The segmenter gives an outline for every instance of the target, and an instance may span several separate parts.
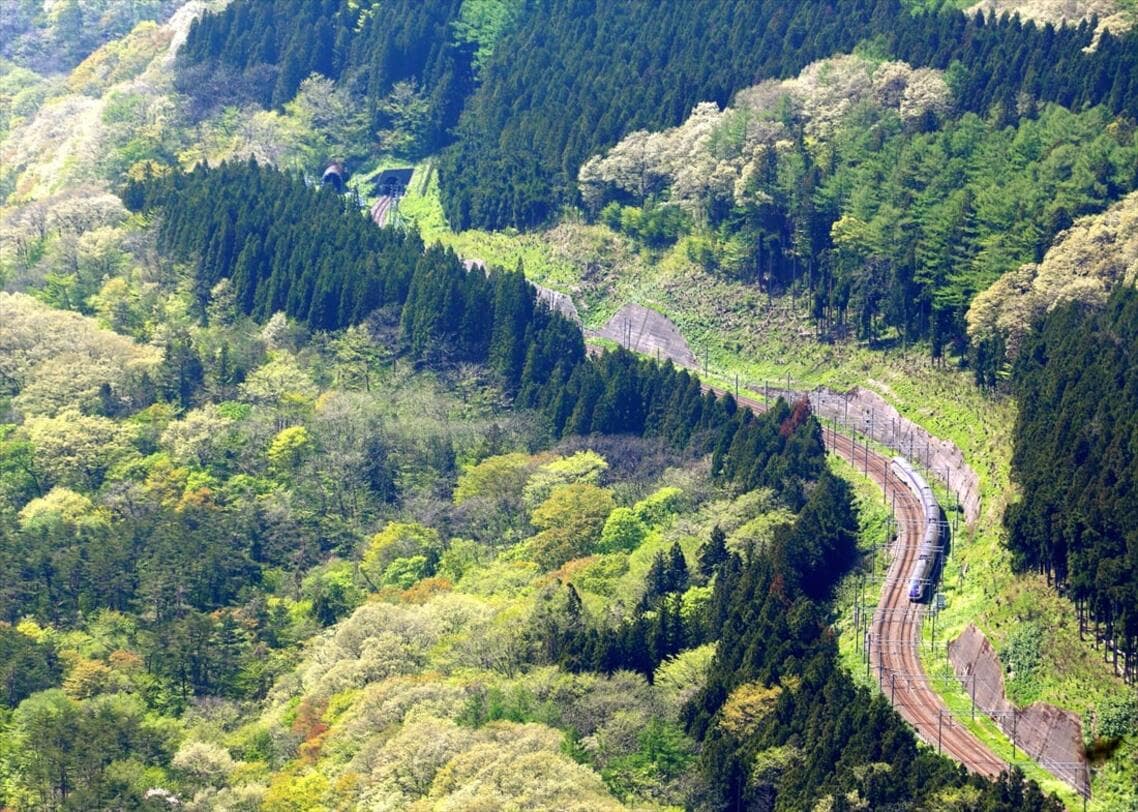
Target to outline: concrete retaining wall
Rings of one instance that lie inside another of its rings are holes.
[[[668,359],[679,365],[692,368],[697,367],[697,360],[686,341],[672,322],[657,311],[635,304],[626,304],[600,329],[591,334],[609,339],[634,351],[650,357],[657,357],[661,360]]]
[[[981,507],[979,477],[966,463],[962,452],[952,442],[935,437],[918,424],[904,417],[877,393],[857,387],[845,393],[822,387],[806,392],[768,386],[764,389],[771,398],[784,397],[796,399],[808,394],[813,412],[822,420],[871,437],[875,441],[892,449],[923,469],[925,473],[943,483],[962,505],[965,521],[970,523],[979,518]],[[752,383],[748,385],[753,391],[765,391]]]
[[[977,711],[989,715],[1015,744],[1050,772],[1079,791],[1089,794],[1089,775],[1082,743],[1081,722],[1077,716],[1046,703],[1034,703],[1025,709],[1018,709],[1006,697],[1004,687],[1004,671],[996,653],[982,632],[970,625],[959,637],[948,644],[948,655],[955,674],[967,692],[973,695]]]

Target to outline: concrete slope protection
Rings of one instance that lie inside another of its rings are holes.
[[[1091,795],[1089,766],[1084,748],[1081,722],[1076,715],[1046,703],[1036,702],[1024,708],[1017,707],[1005,696],[1004,667],[992,645],[975,625],[969,625],[960,636],[948,644],[948,656],[957,677],[970,691],[975,709],[992,719],[1014,743],[1052,774],[1069,784],[1085,798]]]
[[[695,368],[698,364],[697,359],[680,332],[668,318],[659,312],[635,303],[625,304],[604,326],[589,335],[609,339],[635,352],[662,360],[669,359],[680,366]]]

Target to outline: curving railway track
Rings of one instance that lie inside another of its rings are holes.
[[[926,743],[959,762],[971,771],[989,777],[996,776],[1008,766],[954,718],[941,699],[929,686],[919,655],[921,639],[922,605],[909,602],[906,577],[916,559],[925,519],[920,501],[893,472],[888,458],[857,444],[853,438],[824,427],[824,439],[828,449],[861,468],[894,500],[898,530],[893,559],[885,576],[882,595],[872,620],[869,644],[869,663],[880,687],[898,712]],[[744,396],[738,402],[758,412],[766,409],[764,404]]]

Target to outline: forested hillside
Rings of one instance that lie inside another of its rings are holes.
[[[184,0],[65,0],[61,2],[45,2],[41,0],[12,0],[5,3],[0,19],[0,58],[40,73],[64,75],[105,42],[125,35],[141,21],[164,21]]]
[[[192,93],[232,100],[244,97],[279,106],[290,99],[309,72],[347,80],[366,95],[369,110],[383,121],[420,110],[420,149],[443,144],[471,89],[475,44],[485,59],[495,38],[503,36],[498,59],[489,58],[455,136],[442,173],[445,209],[455,227],[535,226],[555,215],[560,205],[576,201],[574,176],[585,159],[634,130],[675,125],[700,101],[725,105],[737,91],[763,78],[792,75],[813,61],[873,40],[877,49],[919,67],[952,68],[959,110],[986,114],[995,104],[1004,122],[1018,119],[1023,97],[1076,108],[1103,103],[1112,114],[1138,115],[1137,64],[1132,36],[1105,35],[1090,53],[1091,27],[1059,28],[950,13],[908,13],[899,0],[833,5],[722,2],[668,5],[662,9],[651,3],[598,4],[586,14],[571,4],[541,1],[518,13],[509,1],[425,6],[253,3],[239,1],[196,26],[182,52],[181,85]],[[389,94],[398,81],[413,81],[406,95]],[[741,32],[761,32],[757,40],[742,37]]]
[[[803,287],[812,293],[812,314],[827,330],[848,330],[871,340],[893,330],[904,342],[929,341],[934,355],[968,353],[965,315],[974,295],[1022,264],[1039,260],[1051,243],[1077,216],[1096,211],[1138,185],[1138,145],[1132,125],[1099,106],[1078,114],[1050,103],[1013,124],[968,113],[954,119],[957,102],[949,74],[861,56],[845,56],[817,62],[794,79],[743,89],[725,110],[701,104],[680,127],[658,133],[635,133],[582,167],[579,184],[586,207],[600,219],[650,245],[663,246],[691,232],[708,235],[688,250],[709,270],[775,291]],[[980,380],[991,383],[1002,355],[988,344],[974,358]]]
[[[1093,618],[1113,652],[1106,654],[1130,673],[1138,667],[1138,518],[1135,514],[1136,450],[1133,443],[1138,391],[1138,293],[1129,286],[1116,293],[1100,311],[1078,303],[1059,308],[1046,318],[1040,331],[1025,341],[1016,372],[1016,390],[1021,402],[1012,472],[1024,489],[1024,498],[1008,511],[1009,544],[1020,567],[1038,569],[1070,592],[1088,618]],[[1138,723],[1138,707],[1133,702],[1120,719],[1113,722],[1115,732]]]
[[[979,382],[993,386],[1006,357],[999,340],[970,347],[964,316],[973,297],[1006,273],[1041,258],[1051,241],[1078,216],[1098,211],[1137,185],[1133,119],[1138,113],[1135,34],[1095,36],[1091,23],[1058,28],[1002,17],[912,11],[896,0],[842,5],[744,3],[600,4],[585,14],[565,3],[514,4],[503,1],[419,9],[309,4],[282,28],[277,8],[238,2],[196,26],[180,56],[180,85],[193,93],[208,86],[198,76],[227,77],[203,97],[284,105],[310,71],[335,78],[365,98],[362,108],[383,150],[413,157],[448,144],[439,170],[443,206],[452,227],[535,227],[557,219],[562,207],[581,205],[595,217],[609,200],[645,209],[603,219],[658,249],[693,231],[718,234],[699,255],[708,267],[776,291],[806,288],[822,330],[931,342],[933,354],[970,357]],[[596,172],[598,155],[632,133],[680,124],[698,104],[675,144],[645,142],[637,136],[615,147],[610,173]],[[859,47],[863,61],[837,59],[816,64],[787,87],[753,84],[760,79],[795,75],[812,62]],[[416,43],[414,59],[400,57],[409,42]]]
[[[253,101],[276,108],[293,99],[304,79],[315,73],[337,81],[350,90],[374,128],[402,136],[382,146],[411,156],[429,153],[442,146],[472,87],[476,61],[487,57],[506,16],[518,5],[510,0],[489,0],[474,4],[453,0],[441,2],[352,3],[275,0],[260,2],[241,1],[217,15],[207,15],[192,28],[179,56],[178,87],[193,99],[199,114],[222,105]]]
[[[971,18],[955,13],[909,15],[898,0],[876,2],[795,4],[738,2],[673,4],[662,14],[652,3],[598,4],[593,14],[577,16],[570,4],[543,2],[502,45],[501,53],[522,56],[492,63],[468,107],[441,172],[447,218],[457,227],[535,226],[556,214],[560,205],[574,201],[573,175],[586,158],[633,130],[676,125],[695,104],[709,100],[723,107],[735,92],[763,78],[792,75],[816,59],[849,51],[861,41],[870,40],[883,52],[918,67],[953,68],[959,110],[986,113],[996,104],[1002,123],[1018,118],[1021,95],[1074,108],[1103,103],[1115,114],[1138,115],[1138,53],[1132,35],[1119,40],[1107,35],[1092,54],[1083,52],[1091,37],[1089,28],[1040,28],[1014,20]]]
[[[19,295],[4,297],[6,322],[22,324],[3,355],[14,360],[9,396],[23,417],[3,435],[5,570],[3,645],[14,667],[5,668],[4,800],[11,805],[87,809],[129,804],[288,809],[347,803],[527,804],[592,810],[640,803],[729,806],[741,800],[788,809],[843,797],[869,804],[968,800],[992,809],[1055,808],[1018,775],[992,785],[917,747],[898,716],[854,688],[840,667],[826,623],[833,586],[856,559],[856,523],[847,486],[826,471],[820,427],[804,402],[757,416],[709,393],[688,373],[619,352],[588,360],[577,327],[544,309],[518,271],[466,272],[453,254],[424,248],[414,235],[378,231],[334,194],[249,162],[142,181],[123,193],[158,225],[158,250],[188,261],[188,276],[167,289],[160,354]],[[54,355],[33,338],[48,323],[93,359],[108,359],[86,386],[42,388]],[[376,290],[366,319],[340,306],[339,290]],[[831,728],[812,721],[837,693],[848,698]]]
[[[1034,23],[937,0],[628,0],[16,0],[0,11],[0,717],[0,808],[17,810],[648,809],[1059,811],[1076,796],[977,713],[944,659],[944,632],[979,626],[1001,659],[1009,701],[1054,703],[1077,718],[1095,812],[1134,806],[1138,713],[1132,687],[1138,642],[1132,444],[1138,314],[1138,35],[1124,32],[1132,0],[989,0],[981,8],[1028,4]],[[883,584],[878,569],[893,528],[880,488],[839,460],[807,398],[754,412],[736,399],[769,375],[791,388],[864,386],[930,433],[967,479],[981,518],[953,535],[939,590],[944,609],[902,604],[924,675],[867,675],[860,631]],[[995,781],[966,773],[893,710],[905,676],[931,686],[925,713],[1012,766]],[[631,353],[590,332],[613,315],[652,307],[703,374]],[[406,189],[377,183],[382,172],[415,165]],[[547,305],[571,294],[584,327]],[[333,161],[347,183],[343,195],[320,179]]]

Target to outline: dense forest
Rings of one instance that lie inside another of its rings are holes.
[[[580,328],[542,305],[521,270],[470,274],[453,252],[424,247],[415,233],[378,228],[331,190],[308,187],[298,178],[248,162],[133,184],[123,193],[130,205],[162,214],[157,245],[177,257],[193,261],[198,315],[206,317],[211,293],[224,278],[227,293],[240,310],[262,321],[279,311],[317,330],[341,329],[356,324],[375,311],[386,311],[408,351],[430,362],[487,364],[522,407],[541,410],[554,436],[597,433],[658,437],[680,451],[694,444],[702,453],[714,452],[714,470],[748,489],[776,487],[795,508],[804,500],[804,482],[817,477],[822,444],[817,430],[802,438],[796,433],[802,414],[753,423],[750,412],[703,391],[697,378],[668,364],[659,366],[621,351],[587,363]],[[239,383],[244,372],[233,362],[230,378]],[[768,458],[772,447],[781,461],[777,466]]]
[[[919,67],[951,68],[958,109],[985,115],[995,107],[1003,123],[1022,116],[1022,100],[1053,101],[1074,110],[1103,103],[1111,113],[1138,116],[1138,61],[1132,35],[1117,38],[1107,34],[1087,53],[1094,27],[1041,27],[1014,19],[952,13],[909,13],[899,0],[864,0],[838,8],[826,2],[786,5],[725,0],[659,6],[648,2],[580,5],[551,1],[531,3],[519,14],[504,0],[483,14],[490,21],[462,40],[453,34],[462,3],[428,4],[251,3],[240,0],[196,25],[180,55],[182,84],[189,92],[229,99],[242,92],[266,104],[283,105],[312,71],[356,84],[373,114],[398,81],[415,80],[420,102],[429,110],[425,146],[440,146],[465,106],[441,172],[444,204],[453,227],[531,227],[549,220],[563,204],[577,201],[575,175],[585,159],[635,130],[678,125],[697,102],[712,101],[724,107],[736,91],[766,78],[794,75],[808,64],[872,40],[879,51]],[[472,97],[473,45],[491,42],[502,36],[499,59],[488,59]],[[761,31],[757,41],[741,34]]]
[[[586,158],[632,131],[677,125],[698,102],[713,101],[724,107],[735,91],[767,78],[793,75],[815,60],[850,50],[869,39],[884,53],[918,67],[952,68],[959,109],[986,115],[995,104],[1003,121],[1016,120],[1021,95],[1040,101],[1054,101],[1075,109],[1104,102],[1112,113],[1138,116],[1138,54],[1133,34],[1119,40],[1108,36],[1093,53],[1083,53],[1093,30],[1088,26],[1057,29],[1005,18],[970,17],[953,12],[910,15],[898,0],[795,4],[726,1],[669,4],[663,12],[653,3],[590,4],[587,15],[570,3],[540,2],[501,46],[503,58],[492,62],[468,105],[440,173],[447,217],[455,227],[534,227],[557,214],[560,205],[576,201],[573,177]]]
[[[311,72],[326,75],[353,89],[383,150],[415,158],[446,146],[440,168],[441,200],[452,228],[534,227],[555,220],[563,206],[584,206],[587,213],[659,250],[686,233],[710,234],[694,253],[707,268],[775,291],[806,290],[821,333],[930,342],[934,358],[950,353],[972,362],[978,383],[992,387],[1005,367],[1006,348],[999,339],[970,344],[965,317],[973,297],[1020,264],[1039,261],[1050,242],[1079,216],[1098,211],[1138,185],[1134,121],[1138,111],[1135,34],[1095,36],[1093,24],[1057,28],[1007,17],[912,11],[898,0],[833,5],[756,3],[590,4],[587,10],[559,2],[418,5],[252,4],[239,1],[196,24],[179,56],[179,86],[205,100],[283,105]],[[680,178],[659,166],[591,172],[600,155],[633,132],[632,160],[653,163],[636,132],[680,125],[698,103],[695,118],[707,125],[709,104],[731,109],[710,140],[673,144],[668,159]],[[870,57],[862,68],[884,110],[849,86],[850,61],[812,69],[811,80],[834,87],[815,100],[824,116],[840,116],[838,131],[820,134],[799,96],[756,98],[756,81],[796,75],[808,65],[858,48]],[[754,120],[767,122],[768,156],[726,189],[722,169],[740,151],[754,151]],[[887,59],[901,60],[914,74],[906,87]],[[762,32],[744,42],[739,31]]]
[[[1135,417],[1138,407],[1138,292],[1126,287],[1115,294],[1103,310],[1068,304],[1048,315],[1039,331],[1027,339],[1016,369],[1016,391],[1021,403],[1012,473],[1024,489],[1024,498],[1008,509],[1009,544],[1020,567],[1043,571],[1068,591],[1087,615],[1103,626],[1097,632],[1109,643],[1115,663],[1131,672],[1138,666],[1138,523],[1135,494],[1138,466],[1134,444]]]
[[[360,100],[374,131],[398,128],[404,137],[385,146],[410,155],[430,153],[442,146],[473,86],[475,59],[485,34],[480,27],[468,27],[469,37],[461,40],[454,33],[463,3],[458,0],[424,3],[407,0],[383,4],[273,0],[269,2],[237,2],[215,15],[208,15],[195,22],[179,55],[178,87],[193,99],[199,115],[220,105],[254,101],[265,106],[281,106],[295,96],[303,80],[314,73],[338,81]],[[366,153],[366,144],[354,146]]]
[[[52,3],[41,0],[13,0],[5,4],[0,20],[0,58],[41,73],[64,74],[105,43],[126,34],[137,24],[143,21],[167,19],[181,4],[178,0],[68,0]]]
[[[1100,106],[1078,113],[1048,103],[1012,125],[971,113],[952,119],[954,97],[947,74],[855,55],[822,60],[791,80],[762,83],[742,91],[725,111],[701,104],[680,127],[654,134],[636,133],[581,168],[580,186],[587,208],[601,221],[658,251],[686,236],[687,253],[710,272],[756,284],[769,293],[805,290],[821,333],[852,333],[869,341],[891,334],[906,342],[929,340],[933,357],[969,352],[965,316],[975,295],[1018,266],[1039,261],[1052,241],[1079,216],[1097,212],[1138,185],[1138,143],[1132,126]],[[1003,356],[991,340],[977,343],[973,357],[978,381],[990,385]]]
[[[568,792],[595,808],[609,808],[608,796],[725,808],[793,809],[829,798],[872,804],[937,803],[953,797],[992,810],[1058,808],[1016,772],[994,783],[972,778],[917,743],[880,697],[872,701],[840,668],[828,624],[833,587],[857,560],[857,525],[849,487],[826,470],[820,426],[805,402],[755,414],[704,390],[690,374],[619,351],[588,359],[578,327],[543,308],[519,271],[467,272],[453,254],[423,247],[414,235],[379,231],[333,193],[252,163],[241,163],[133,184],[123,194],[158,223],[159,249],[188,265],[180,332],[172,329],[162,356],[140,355],[130,373],[91,391],[45,401],[26,370],[47,363],[29,337],[52,310],[11,296],[0,301],[22,340],[11,348],[26,422],[3,436],[4,511],[17,516],[2,547],[7,572],[0,641],[4,654],[5,793],[18,805],[90,808],[165,800],[183,791],[201,808],[246,797],[275,810],[390,792],[407,800],[443,791],[469,751],[489,758],[489,740],[511,734],[533,742],[521,792]],[[400,363],[407,375],[482,376],[482,404],[422,431],[406,421],[429,400],[457,402],[421,376],[404,418],[375,413]],[[357,729],[379,690],[430,705],[429,716],[397,717],[394,740],[367,745]],[[382,764],[404,764],[401,737],[428,737],[442,757],[417,784],[398,780]],[[126,338],[115,344],[76,316],[58,323],[59,341],[82,339],[95,357],[140,353]],[[375,292],[366,314],[312,303],[361,281]],[[548,667],[595,688],[554,703]],[[221,701],[262,700],[269,715],[246,717]],[[700,536],[676,534],[680,514],[701,515]],[[450,677],[417,677],[414,699],[405,682],[428,664]],[[625,695],[613,709],[589,705],[610,689]],[[323,627],[311,659],[301,659],[298,644]],[[694,685],[680,675],[700,661],[708,666]],[[321,775],[352,767],[335,789]],[[263,316],[276,303],[293,315]]]
[[[878,490],[829,457],[809,401],[775,401],[757,414],[684,368],[591,343],[526,278],[572,293],[587,326],[628,300],[653,305],[730,370],[810,360],[813,383],[864,382],[960,448],[978,476],[984,514],[947,563],[945,623],[980,625],[1004,663],[1011,702],[1046,701],[1079,715],[1098,809],[1132,806],[1137,703],[1109,665],[1138,677],[1133,443],[1138,293],[1110,291],[1132,280],[1138,180],[1138,38],[1087,21],[1061,26],[953,10],[937,0],[611,2],[588,0],[12,0],[0,15],[0,578],[0,808],[63,810],[558,809],[1060,811],[1062,802],[1015,767],[989,781],[934,753],[850,663],[853,582],[875,573],[888,516]],[[954,354],[987,390],[1011,377],[1020,406],[1012,473],[1024,496],[1004,517],[1016,576],[1001,557],[999,519],[1011,447],[966,422],[989,408],[1009,432],[1014,409],[996,392],[954,392],[968,380],[941,362]],[[417,165],[394,228],[377,228],[364,207],[373,171],[410,162]],[[311,177],[334,160],[347,164],[353,194],[339,195]]]

